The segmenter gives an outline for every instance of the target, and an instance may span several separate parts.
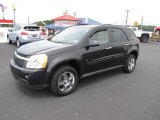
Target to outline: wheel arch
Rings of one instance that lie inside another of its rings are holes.
[[[134,50],[135,51],[131,51],[130,54],[135,56],[137,60],[138,56],[138,52]]]
[[[80,77],[82,73],[81,71],[81,69],[82,71],[81,66],[78,60],[74,59],[71,59],[67,60],[61,61],[57,63],[52,64],[54,65],[49,66],[48,70],[47,71],[47,78],[50,83],[52,76],[53,76],[56,69],[64,65],[64,66],[67,65],[73,67],[77,72],[79,77]]]
[[[136,59],[138,58],[139,54],[139,47],[137,46],[132,47],[130,50],[129,50],[127,54],[130,55],[131,54],[135,55]]]
[[[19,38],[17,35],[16,40],[16,41],[20,39]]]
[[[149,38],[150,35],[147,33],[143,33],[141,36],[141,38],[145,36]]]

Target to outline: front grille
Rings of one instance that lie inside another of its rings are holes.
[[[20,67],[24,67],[24,66],[26,62],[27,61],[21,58],[25,57],[17,53],[15,53],[14,56],[14,61],[16,65]],[[19,56],[20,56],[20,57],[19,58]]]

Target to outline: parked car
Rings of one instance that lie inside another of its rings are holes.
[[[160,34],[160,26],[156,26],[154,29],[154,33],[158,34],[156,35]]]
[[[7,40],[10,45],[13,42],[15,42],[19,48],[22,44],[38,41],[41,40],[44,40],[45,33],[41,31],[39,27],[35,25],[16,25],[16,26],[9,30],[9,32],[7,34]]]
[[[68,28],[62,31],[54,36],[51,41],[41,41],[32,43],[22,46],[15,51],[14,58],[10,61],[11,70],[13,75],[17,80],[22,81],[26,85],[32,88],[44,88],[49,86],[52,92],[56,94],[61,96],[69,94],[74,91],[78,83],[79,79],[92,75],[114,69],[118,68],[122,68],[123,72],[130,73],[134,71],[134,70],[139,53],[139,41],[131,29],[122,26],[104,25],[95,26],[95,25],[84,25],[80,26],[76,26]]]
[[[137,37],[137,39],[138,37],[140,41],[145,43],[149,42],[148,41],[151,37],[153,32],[146,31],[140,30],[139,31],[138,27],[130,27],[134,32]]]

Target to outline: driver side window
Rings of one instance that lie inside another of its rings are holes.
[[[109,42],[108,36],[108,32],[105,30],[101,31],[99,31],[93,34],[93,35],[90,39],[90,41],[96,41],[100,43],[98,44],[105,44]]]

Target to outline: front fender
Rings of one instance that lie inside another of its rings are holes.
[[[74,61],[79,65],[80,69],[80,71],[82,67],[80,63],[81,59],[80,61],[81,57],[80,59],[79,55],[67,54],[65,53],[64,55],[56,56],[54,56],[56,57],[52,59],[52,60],[48,65],[46,72],[46,79],[49,80],[50,80],[50,76],[51,77],[53,72],[56,67],[64,63],[66,63],[70,61]]]

